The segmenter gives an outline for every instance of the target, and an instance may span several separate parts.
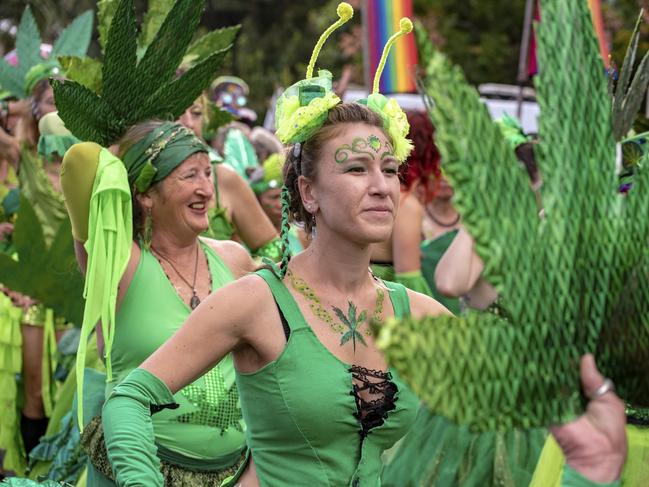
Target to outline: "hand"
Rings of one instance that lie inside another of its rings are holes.
[[[627,448],[625,425],[626,421],[624,404],[612,390],[597,398],[590,400],[585,413],[574,421],[550,429],[566,457],[566,461],[571,467],[589,480],[602,483],[609,483],[619,479],[626,458]],[[589,354],[581,358],[581,378],[583,390],[590,398],[604,382],[604,378],[596,367],[594,357]]]
[[[20,147],[18,142],[15,138],[8,134],[0,127],[0,159],[5,159],[15,168],[17,168],[20,157]]]
[[[4,223],[0,223],[0,241],[1,241],[8,235],[12,234],[14,229],[13,223],[5,222]]]

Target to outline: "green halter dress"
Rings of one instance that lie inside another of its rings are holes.
[[[247,424],[247,442],[254,460],[258,478],[262,487],[295,485],[314,486],[380,486],[381,454],[407,433],[414,419],[417,408],[417,399],[392,369],[386,374],[345,363],[333,355],[319,340],[284,284],[269,270],[257,272],[268,284],[281,312],[288,340],[285,348],[279,357],[258,371],[250,374],[237,373],[237,383],[241,397],[242,410]],[[386,283],[396,317],[407,316],[410,312],[406,289],[399,284]],[[361,398],[360,390],[380,389],[377,400],[366,401]]]
[[[160,411],[152,416],[154,437],[159,459],[192,471],[215,471],[238,467],[245,449],[245,427],[240,409],[232,358],[228,355],[216,366],[203,376],[174,395],[173,400],[179,407]],[[106,399],[110,396],[115,387],[133,370],[169,339],[186,320],[192,310],[182,301],[153,254],[143,248],[135,275],[116,316],[116,330],[112,351],[113,381],[106,385]],[[201,247],[207,256],[213,291],[235,279],[220,257],[209,247],[201,242]],[[190,479],[185,479],[173,485],[189,485]],[[99,464],[99,471],[107,475],[105,465]],[[128,455],[128,445],[124,445],[124,451],[117,453]],[[177,472],[171,475],[171,479],[179,477]],[[98,463],[91,453],[93,464]]]

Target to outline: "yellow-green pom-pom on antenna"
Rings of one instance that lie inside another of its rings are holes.
[[[312,77],[316,61],[322,47],[330,35],[338,28],[350,20],[353,16],[353,8],[349,3],[341,2],[337,8],[337,12],[339,19],[326,30],[320,37],[312,53],[310,61],[307,68],[306,77],[307,79]]]
[[[354,12],[353,8],[349,3],[345,2],[341,2],[337,8],[337,13],[340,19],[346,22],[352,18]]]
[[[413,24],[411,20],[409,18],[405,17],[400,20],[400,32],[404,34],[406,34],[412,32],[413,28]]]

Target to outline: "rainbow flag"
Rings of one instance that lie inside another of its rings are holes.
[[[371,89],[372,81],[381,57],[383,48],[390,36],[399,30],[399,22],[402,17],[413,17],[412,0],[364,0],[363,7],[366,49],[366,65],[368,69],[368,85]],[[414,36],[410,34],[398,40],[391,50],[387,63],[380,82],[380,93],[399,93],[416,92],[414,70],[418,60]]]
[[[587,0],[590,8],[593,23],[599,43],[600,51],[601,56],[607,69],[610,67],[610,53],[607,42],[604,25],[601,4],[601,0]]]

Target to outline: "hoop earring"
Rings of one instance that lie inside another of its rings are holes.
[[[143,231],[142,236],[143,245],[146,250],[150,250],[151,244],[152,234],[152,230],[153,222],[150,209],[148,209],[145,216],[144,227]]]

